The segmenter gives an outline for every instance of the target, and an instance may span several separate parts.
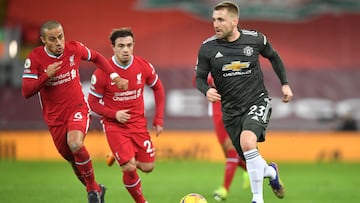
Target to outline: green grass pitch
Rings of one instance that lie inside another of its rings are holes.
[[[295,203],[331,203],[358,202],[360,198],[360,163],[352,163],[332,162],[330,163],[279,163],[280,172],[287,191],[286,196],[283,200],[276,199],[268,185],[268,180],[264,180],[264,195],[266,203],[278,202]],[[13,203],[25,202],[30,203],[74,203],[87,202],[86,193],[83,187],[73,174],[70,166],[64,161],[51,162],[45,161],[32,162],[18,161],[4,161],[0,162],[0,202]],[[206,197],[209,203],[216,203],[212,196],[212,191],[221,184],[223,175],[223,163],[206,162],[185,160],[177,161],[162,161],[158,160],[153,172],[149,174],[139,173],[142,179],[143,192],[149,203],[178,203],[183,195],[193,192],[199,193]],[[121,169],[116,165],[110,167],[106,166],[105,161],[93,161],[97,181],[106,185],[107,189],[106,198],[106,203],[133,203],[132,199],[123,186]],[[242,177],[239,169],[232,185],[229,196],[225,203],[249,203],[251,199],[250,189],[245,190],[241,188]]]

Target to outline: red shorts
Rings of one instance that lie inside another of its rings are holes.
[[[218,140],[221,145],[224,144],[226,138],[229,138],[228,134],[224,126],[222,118],[221,103],[222,102],[215,102],[213,103],[212,104],[212,114],[213,122],[217,137]]]
[[[124,165],[126,163],[135,156],[136,161],[143,162],[155,162],[155,149],[152,142],[149,132],[136,132],[130,133],[117,125],[104,125],[105,132],[109,146],[114,156],[120,165]]]
[[[74,111],[69,110],[66,112],[66,116],[67,120],[64,121],[63,125],[51,126],[49,126],[49,130],[52,136],[55,145],[58,151],[62,156],[65,159],[69,161],[73,161],[73,156],[71,151],[68,146],[67,141],[67,132],[74,130],[80,130],[84,135],[85,136],[88,130],[90,122],[90,117],[89,112],[87,107],[83,108],[79,108],[72,110]]]

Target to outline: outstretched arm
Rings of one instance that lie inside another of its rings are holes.
[[[115,83],[119,89],[126,90],[128,89],[128,80],[120,77],[106,59],[103,55],[98,52],[93,50],[92,53],[93,57],[92,55],[91,61],[92,61],[101,69],[106,73],[110,75],[110,77]]]

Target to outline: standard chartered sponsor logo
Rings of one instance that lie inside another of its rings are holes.
[[[69,82],[74,79],[76,78],[77,74],[76,75],[76,70],[72,69],[72,70],[62,74],[53,77],[45,84],[48,86],[56,86],[64,83]]]
[[[123,101],[134,100],[140,97],[141,96],[140,92],[141,94],[141,88],[137,90],[130,90],[123,92],[115,92],[113,97],[113,101]]]

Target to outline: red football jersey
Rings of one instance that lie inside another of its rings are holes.
[[[147,131],[146,120],[145,115],[143,94],[145,85],[152,87],[159,81],[159,78],[151,64],[139,57],[133,55],[131,63],[128,66],[124,67],[120,65],[116,62],[115,56],[113,56],[110,61],[110,62],[119,75],[129,81],[128,88],[127,90],[121,90],[114,85],[114,84],[104,72],[98,69],[93,74],[91,80],[90,94],[95,97],[102,100],[105,109],[110,109],[114,112],[124,109],[129,109],[129,113],[132,117],[124,124],[118,123],[115,119],[106,116],[102,117],[105,124],[110,124],[120,125],[132,132],[143,132]],[[162,105],[155,108],[163,109]]]
[[[31,52],[25,62],[23,78],[23,86],[29,85],[32,79],[38,80],[43,74],[46,74],[46,70],[49,64],[60,61],[62,61],[60,70],[51,78],[47,79],[45,86],[40,89],[39,92],[40,100],[42,107],[44,118],[48,125],[56,125],[61,124],[64,118],[66,110],[81,105],[88,105],[84,96],[80,82],[79,70],[80,60],[90,60],[93,52],[81,43],[76,41],[70,41],[65,44],[65,48],[63,54],[59,56],[55,56],[46,51],[44,46],[37,47]]]

